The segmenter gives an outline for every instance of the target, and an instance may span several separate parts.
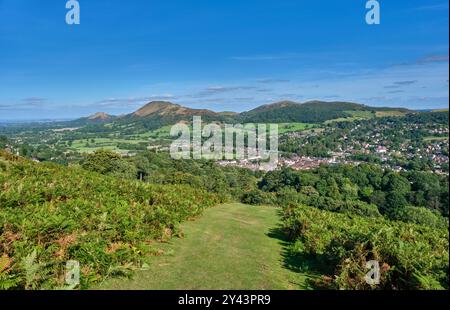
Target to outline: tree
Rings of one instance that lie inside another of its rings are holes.
[[[405,197],[401,192],[391,191],[386,197],[386,202],[384,206],[380,208],[381,213],[390,217],[398,210],[403,208],[407,206],[408,202]]]
[[[272,194],[261,191],[261,190],[256,189],[251,191],[247,192],[242,195],[241,202],[252,205],[262,205],[271,204],[273,203],[273,199]]]
[[[411,186],[409,181],[405,178],[400,175],[400,174],[392,172],[388,172],[383,178],[383,187],[385,191],[390,192],[394,192],[405,195],[411,191]]]
[[[297,206],[302,203],[301,198],[301,197],[296,190],[290,187],[284,187],[277,192],[277,204],[282,207],[293,207]]]
[[[406,206],[395,211],[391,216],[392,219],[403,221],[408,223],[412,223],[429,226],[433,227],[444,228],[448,227],[448,222],[445,218],[440,216],[439,212],[429,210],[425,208],[421,207]]]
[[[137,175],[137,170],[134,164],[131,163],[122,158],[120,154],[108,150],[100,149],[91,154],[88,154],[82,163],[82,167],[87,170],[99,173],[104,175],[108,175],[130,179],[135,179]]]
[[[0,149],[4,149],[6,146],[8,142],[8,139],[4,136],[0,136]]]

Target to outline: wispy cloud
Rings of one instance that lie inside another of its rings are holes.
[[[407,85],[411,85],[416,83],[418,81],[416,80],[408,80],[404,81],[398,81],[393,83],[396,85],[402,86]]]
[[[48,100],[48,98],[38,97],[28,97],[22,99],[18,102],[14,103],[10,103],[0,104],[0,109],[6,110],[13,109],[29,109],[42,107]]]
[[[445,54],[436,54],[428,55],[415,59],[415,60],[398,63],[394,63],[389,66],[390,67],[399,67],[412,66],[425,65],[429,65],[441,63],[448,63],[449,61],[449,57],[448,52]]]
[[[393,90],[391,91],[386,92],[389,94],[395,94],[402,93],[405,91],[401,90]]]
[[[387,97],[383,96],[374,96],[370,97],[366,97],[358,98],[357,102],[358,101],[361,102],[365,102],[370,101],[368,102],[379,101],[384,101],[388,99]]]
[[[135,105],[153,101],[162,100],[175,100],[179,97],[169,94],[165,94],[163,95],[154,95],[142,97],[120,98],[110,98],[101,100],[96,102],[98,104],[103,107],[116,106],[131,105]]]
[[[425,11],[442,10],[448,10],[449,8],[449,3],[441,3],[439,4],[429,5],[421,6],[413,8],[413,10],[418,11]]]
[[[287,83],[291,81],[287,79],[261,79],[256,82],[266,84],[283,83]]]
[[[256,98],[252,97],[236,97],[238,98],[233,98],[234,101],[252,101]]]
[[[283,60],[296,59],[304,57],[304,55],[299,53],[280,53],[282,54],[258,55],[240,56],[236,56],[229,58],[233,60],[248,61],[264,61],[279,60]]]
[[[8,109],[16,107],[16,105],[12,104],[0,104],[0,109]]]
[[[395,89],[402,88],[404,86],[408,86],[414,84],[418,82],[417,80],[406,80],[402,81],[397,81],[392,84],[394,85],[387,85],[383,87],[386,89]]]
[[[449,61],[449,55],[447,54],[438,54],[436,55],[432,55],[421,58],[417,60],[417,63],[420,64],[436,63],[447,62]]]
[[[44,103],[48,101],[48,98],[38,97],[30,97],[22,99],[22,101],[24,104],[35,105],[39,105]]]
[[[212,96],[219,94],[234,92],[243,91],[253,90],[257,89],[256,87],[252,86],[212,86],[214,87],[209,87],[193,95],[190,96],[193,98],[202,98]]]

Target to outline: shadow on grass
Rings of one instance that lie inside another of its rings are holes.
[[[271,238],[276,239],[282,247],[282,251],[281,255],[283,259],[283,267],[297,273],[301,273],[307,278],[305,284],[295,283],[303,289],[319,288],[317,285],[317,280],[320,280],[322,275],[330,274],[332,270],[330,268],[325,262],[323,257],[306,253],[301,253],[293,251],[291,242],[286,234],[281,227],[276,227],[271,229],[266,235]]]

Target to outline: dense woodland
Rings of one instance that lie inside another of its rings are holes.
[[[242,113],[238,116],[238,121],[245,123],[261,123],[276,122],[274,123],[291,122],[319,123],[331,120],[343,118],[351,118],[354,114],[354,112],[366,112],[375,115],[376,111],[389,111],[394,109],[384,108],[375,108],[348,102],[328,102],[312,101],[300,104],[294,102],[286,101],[272,105],[262,106],[250,111]],[[408,110],[400,109],[395,109],[396,111],[406,112]]]
[[[387,218],[408,221],[420,221],[434,225],[448,216],[448,177],[425,172],[415,171],[399,173],[383,169],[376,165],[366,164],[355,166],[347,165],[327,166],[311,171],[295,171],[288,168],[267,173],[253,172],[249,170],[230,167],[221,167],[210,161],[178,160],[171,159],[167,153],[145,152],[126,160],[113,152],[102,150],[89,155],[82,161],[81,166],[87,170],[103,174],[130,179],[137,179],[156,184],[185,184],[253,204],[263,202],[269,203],[275,198],[292,200],[299,203],[330,211],[345,212],[370,216],[386,216]],[[418,207],[420,215],[414,216],[417,212]]]

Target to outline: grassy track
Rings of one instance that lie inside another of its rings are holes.
[[[270,289],[308,289],[307,280],[318,274],[297,272],[301,266],[291,265],[292,259],[288,254],[287,244],[278,230],[279,219],[276,208],[266,207],[257,207],[238,204],[227,204],[207,210],[201,218],[183,225],[184,238],[174,240],[169,244],[161,245],[166,254],[150,258],[148,270],[138,272],[133,279],[112,279],[102,284],[98,289]]]

